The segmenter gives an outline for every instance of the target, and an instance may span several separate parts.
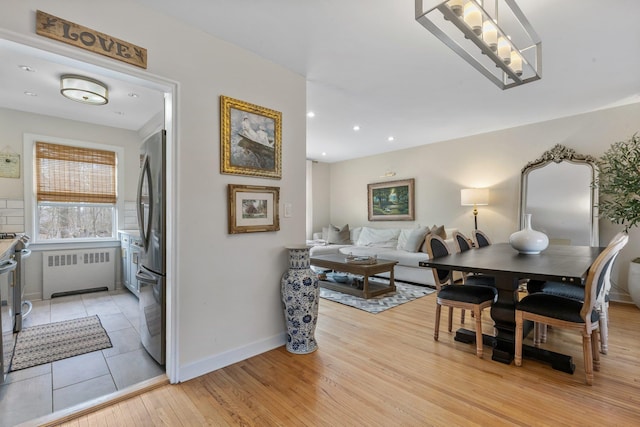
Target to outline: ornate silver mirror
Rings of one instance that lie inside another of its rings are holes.
[[[522,169],[520,199],[520,227],[524,228],[525,214],[532,214],[532,228],[545,233],[549,238],[550,244],[558,244],[599,246],[597,205],[598,201],[598,192],[594,185],[598,173],[593,156],[577,154],[573,150],[559,144],[534,161],[530,162]]]

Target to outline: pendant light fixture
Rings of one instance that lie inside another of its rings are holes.
[[[108,103],[108,89],[106,85],[98,80],[78,75],[62,75],[60,82],[60,91],[63,96],[74,101],[92,105],[103,105]]]
[[[423,26],[496,85],[502,89],[507,89],[540,79],[542,74],[541,57],[541,42],[531,25],[514,0],[415,0],[415,19]]]

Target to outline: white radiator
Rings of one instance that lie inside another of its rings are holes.
[[[50,299],[52,295],[71,292],[78,292],[90,289],[100,288],[115,289],[116,253],[116,248],[95,249],[64,251],[47,251],[42,253],[43,258],[43,299]]]

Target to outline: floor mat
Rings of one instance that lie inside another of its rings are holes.
[[[111,340],[102,325],[98,315],[25,328],[18,334],[10,369],[11,372],[103,349],[112,347]]]

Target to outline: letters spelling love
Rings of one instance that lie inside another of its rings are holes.
[[[82,48],[115,59],[146,69],[147,67],[147,50],[143,48],[108,35],[57,17],[38,10],[36,18],[36,33],[40,35]]]

